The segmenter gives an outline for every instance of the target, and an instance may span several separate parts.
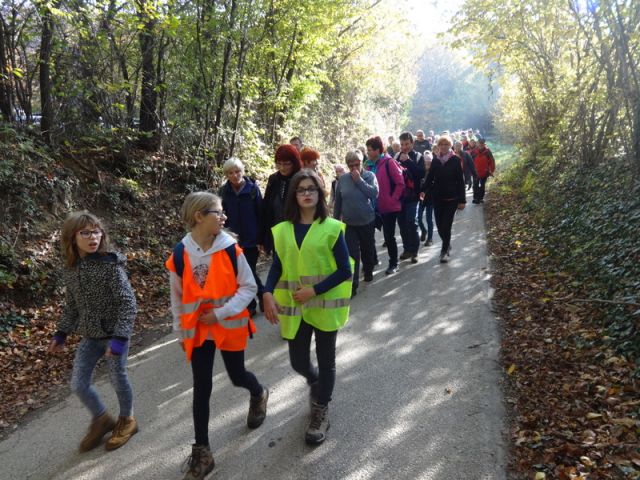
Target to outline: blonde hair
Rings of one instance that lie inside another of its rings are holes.
[[[236,168],[240,170],[240,171],[244,173],[244,166],[241,160],[240,160],[236,157],[230,157],[223,165],[223,172],[225,175],[227,174],[232,170]]]
[[[453,144],[451,137],[449,135],[445,134],[440,136],[437,141],[437,145],[439,146],[445,143],[446,143],[450,146],[454,145]]]
[[[97,252],[103,254],[107,253],[109,246],[109,240],[106,232],[100,219],[87,210],[69,213],[62,226],[61,237],[61,248],[65,261],[65,265],[69,268],[73,268],[79,259],[80,255],[75,240],[76,233],[86,227],[97,228],[101,230],[102,234]]]
[[[217,204],[221,205],[221,197],[210,192],[201,191],[191,193],[185,198],[181,210],[181,216],[183,221],[188,228],[191,229],[197,224],[195,216],[197,212],[201,212]]]

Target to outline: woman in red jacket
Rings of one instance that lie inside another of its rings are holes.
[[[489,177],[492,176],[495,170],[495,161],[491,151],[486,147],[484,137],[478,140],[479,145],[474,159],[474,163],[477,174],[474,178],[473,189],[473,194],[474,198],[472,203],[477,204],[483,203],[483,201],[485,194],[485,187]]]

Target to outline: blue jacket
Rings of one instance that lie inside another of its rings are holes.
[[[260,212],[262,207],[262,196],[258,185],[245,175],[244,180],[245,184],[237,194],[228,180],[220,189],[220,196],[222,199],[222,206],[225,211],[227,218],[225,226],[238,236],[238,243],[240,247],[249,248],[257,246],[258,229]]]

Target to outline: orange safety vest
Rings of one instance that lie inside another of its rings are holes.
[[[214,324],[208,325],[198,321],[199,316],[213,308],[219,308],[232,298],[238,289],[236,275],[230,259],[225,250],[216,251],[212,257],[204,287],[200,287],[194,278],[188,254],[185,249],[184,254],[184,268],[182,278],[182,302],[180,318],[183,345],[188,361],[191,361],[193,349],[199,347],[208,339],[214,340],[217,349],[225,351],[240,351],[245,350],[248,336],[256,332],[255,326],[246,308],[238,314],[228,318],[220,319]],[[165,263],[165,267],[176,274],[173,255]],[[239,256],[242,252],[241,248],[236,244],[236,255]]]

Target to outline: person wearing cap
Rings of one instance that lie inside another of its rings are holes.
[[[481,137],[478,141],[477,153],[474,159],[474,163],[477,174],[474,178],[473,187],[473,204],[479,204],[484,202],[486,184],[490,176],[493,176],[495,169],[495,160],[492,153],[489,148],[486,147],[486,140]]]

